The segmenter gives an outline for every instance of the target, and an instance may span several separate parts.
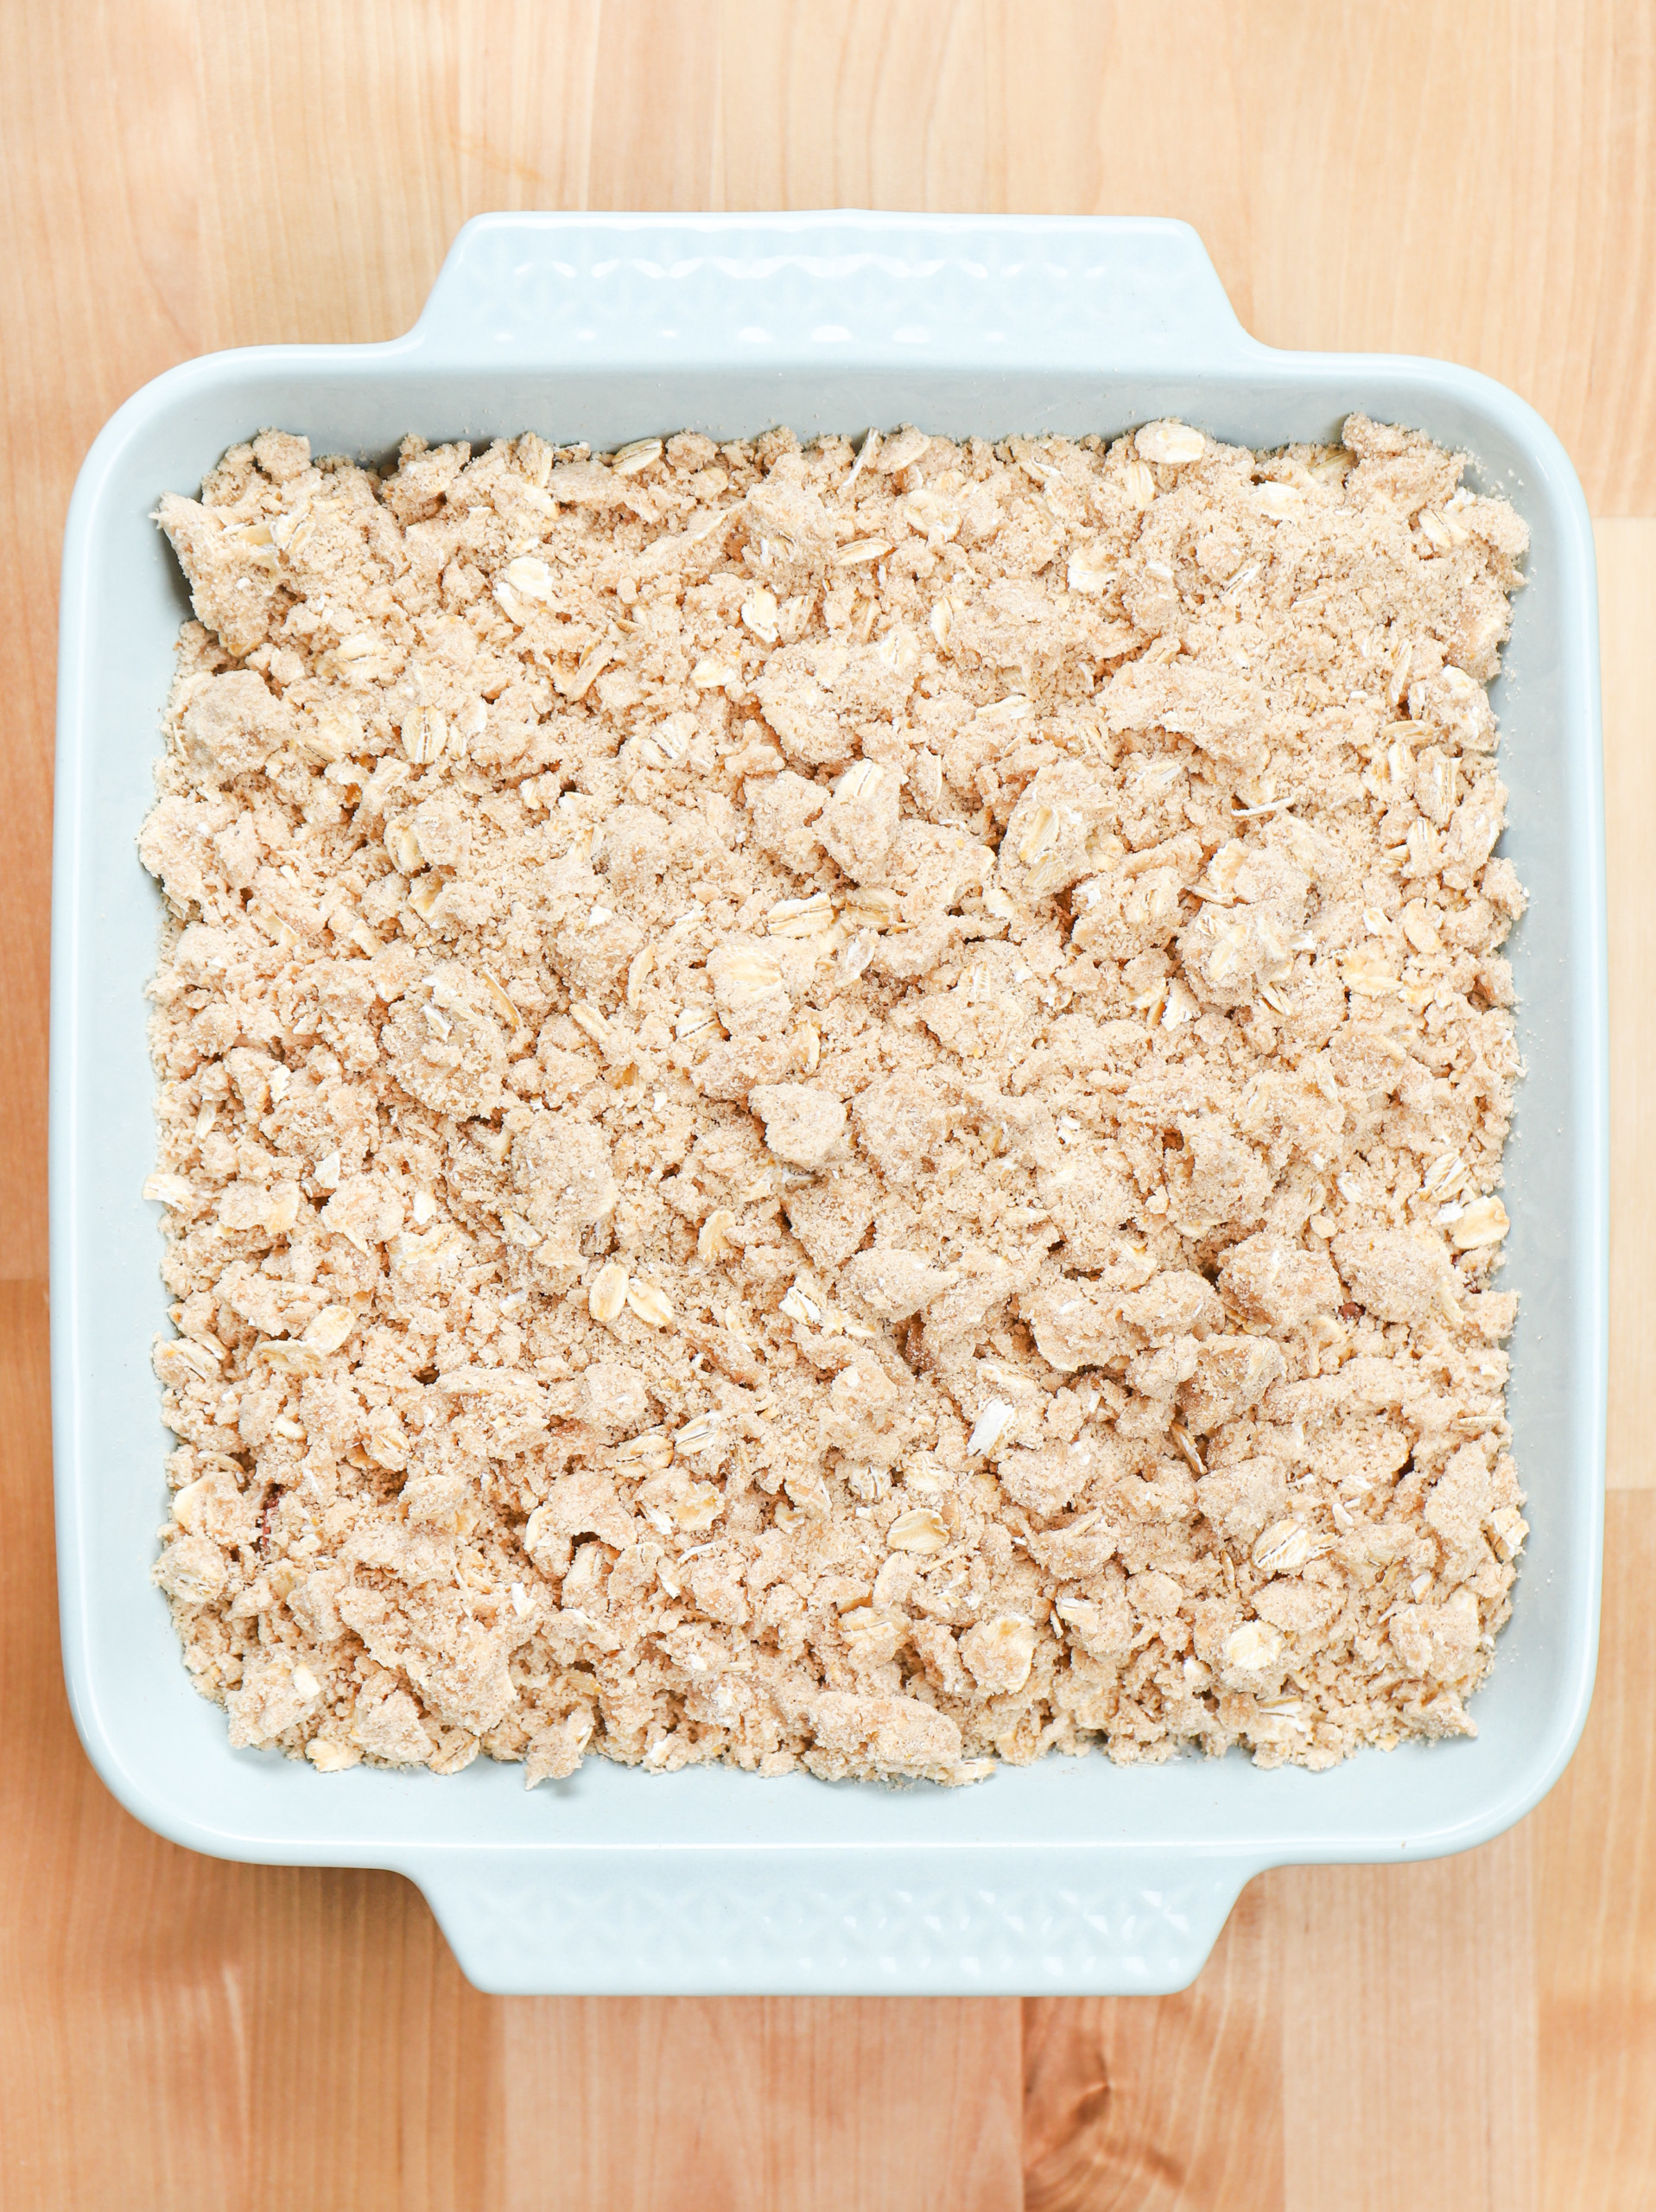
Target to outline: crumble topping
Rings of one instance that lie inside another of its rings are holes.
[[[590,1751],[658,1770],[720,1758],[758,1771],[968,1779],[1056,1747],[1155,1760],[1183,1745],[1323,1767],[1362,1744],[1472,1732],[1464,1699],[1487,1670],[1526,1530],[1502,1406],[1513,1299],[1488,1287],[1507,1223],[1497,1191],[1518,1058],[1503,940],[1525,898],[1507,861],[1488,697],[1527,533],[1423,435],[1350,416],[1341,445],[1254,454],[1167,422],[1117,440],[841,439],[652,437],[603,457],[527,435],[480,452],[409,438],[383,476],[269,430],[158,512],[194,592],[142,855],[168,899],[153,1024],[165,1270],[177,1337],[158,1344],[174,1502],[157,1567],[197,1688],[227,1706],[231,1737],[339,1770],[363,1759],[454,1772],[480,1751],[562,1778]]]

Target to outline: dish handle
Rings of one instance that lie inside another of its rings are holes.
[[[425,1857],[404,1869],[422,1889],[469,1981],[493,1994],[1165,1994],[1184,1987],[1202,1971],[1241,1888],[1259,1865],[1220,1857],[1069,1849],[1009,1882],[993,1853],[924,1870],[888,1865],[872,1879],[839,1857],[808,1871],[794,1853],[767,1853],[733,1872],[727,1855],[588,1853],[467,1852],[444,1864]]]
[[[968,359],[982,370],[1157,372],[1185,377],[1268,353],[1243,330],[1197,232],[1173,219],[894,216],[853,210],[754,215],[511,213],[477,216],[458,232],[416,326],[398,344],[439,365],[625,368],[895,367],[911,372]]]

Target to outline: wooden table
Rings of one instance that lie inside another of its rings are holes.
[[[1413,0],[1337,8],[1263,0],[0,0],[0,366],[6,435],[0,451],[0,816],[10,855],[0,941],[0,2207],[149,2210],[698,2212],[1221,2207],[1228,2212],[1577,2212],[1656,2202],[1656,1605],[1654,1266],[1645,1243],[1656,1147],[1656,874],[1640,857],[1656,795],[1656,10],[1648,0]],[[1564,435],[1601,520],[1610,863],[1615,1172],[1608,1563],[1599,1692],[1582,1750],[1551,1798],[1514,1833],[1458,1860],[1409,1868],[1283,1871],[1253,1885],[1196,1986],[1165,2001],[496,2001],[465,1985],[418,1894],[391,1876],[224,1866],[159,1842],[115,1808],[76,1746],[59,1674],[51,1541],[44,1184],[49,786],[57,549],[68,487],[94,430],[140,382],[187,355],[236,343],[389,336],[412,319],[458,224],[489,207],[760,207],[838,205],[1178,213],[1199,226],[1247,326],[1277,344],[1443,354],[1494,372],[1533,399]]]

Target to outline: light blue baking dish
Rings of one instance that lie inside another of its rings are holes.
[[[236,1859],[396,1868],[423,1889],[470,1979],[496,1992],[1134,1993],[1175,1989],[1198,1970],[1243,1882],[1277,1863],[1419,1859],[1482,1843],[1532,1808],[1569,1759],[1589,1706],[1596,1649],[1604,1440],[1607,1207],[1606,963],[1594,556],[1583,493],[1558,442],[1529,407],[1489,380],[1438,361],[1273,352],[1243,334],[1196,234],[1177,223],[831,214],[781,217],[490,216],[460,233],[415,330],[385,346],[274,347],[210,356],[168,372],[120,409],[88,454],[71,505],[63,567],[53,957],[51,1165],[54,1433],[64,1663],[79,1734],[107,1786],[141,1821],[186,1846]],[[1508,495],[1531,524],[1532,548],[1497,697],[1511,806],[1506,842],[1533,901],[1512,947],[1527,1072],[1507,1158],[1508,1285],[1523,1294],[1510,1407],[1533,1534],[1493,1679],[1475,1700],[1478,1739],[1359,1756],[1332,1773],[1258,1772],[1240,1756],[1122,1771],[1101,1758],[1053,1759],[961,1792],[773,1780],[701,1769],[658,1778],[591,1760],[571,1782],[525,1794],[518,1770],[481,1761],[451,1780],[360,1770],[327,1778],[273,1755],[228,1750],[223,1714],[193,1694],[148,1567],[166,1499],[151,1337],[166,1326],[155,1208],[139,1198],[153,1143],[143,987],[155,963],[158,894],[135,857],[183,593],[150,512],[164,489],[191,489],[226,445],[269,423],[306,431],[318,451],[385,452],[408,430],[476,440],[527,429],[600,447],[682,426],[743,436],[785,420],[802,435],[911,420],[949,434],[1113,431],[1169,414],[1255,447],[1328,436],[1351,407],[1415,425],[1475,456],[1475,482]]]

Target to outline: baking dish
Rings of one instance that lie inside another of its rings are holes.
[[[1242,1883],[1272,1864],[1424,1858],[1478,1844],[1523,1815],[1561,1772],[1585,1717],[1596,1651],[1606,1355],[1606,980],[1594,563],[1584,501],[1560,444],[1529,408],[1487,378],[1431,360],[1277,353],[1244,334],[1195,232],[1170,221],[948,219],[845,213],[781,217],[491,216],[462,231],[414,330],[385,346],[276,347],[214,355],[172,370],[130,399],[98,438],[74,491],[64,556],[56,800],[51,1103],[54,1440],[64,1656],[77,1726],[103,1779],[135,1816],[180,1843],[232,1859],[396,1868],[422,1886],[472,1980],[498,1992],[1157,1992],[1178,1987],[1197,1971]],[[192,489],[225,447],[269,423],[307,431],[318,451],[385,452],[411,427],[434,439],[540,431],[603,447],[679,426],[733,437],[786,420],[801,435],[912,420],[949,434],[1114,430],[1168,414],[1255,447],[1329,435],[1349,408],[1416,425],[1475,456],[1474,481],[1513,500],[1533,542],[1497,699],[1511,802],[1506,844],[1532,896],[1511,947],[1526,1069],[1506,1165],[1512,1232],[1503,1284],[1522,1293],[1510,1407],[1533,1534],[1493,1678],[1475,1700],[1478,1739],[1361,1755],[1324,1776],[1182,1758],[1154,1770],[1054,1758],[963,1792],[772,1780],[701,1768],[659,1778],[591,1760],[571,1781],[525,1794],[518,1770],[482,1760],[455,1778],[360,1770],[327,1778],[273,1754],[229,1751],[223,1713],[193,1694],[148,1566],[166,1497],[151,1338],[167,1326],[155,1210],[138,1195],[154,1153],[143,985],[154,966],[159,895],[135,857],[184,590],[149,513],[163,489]]]

